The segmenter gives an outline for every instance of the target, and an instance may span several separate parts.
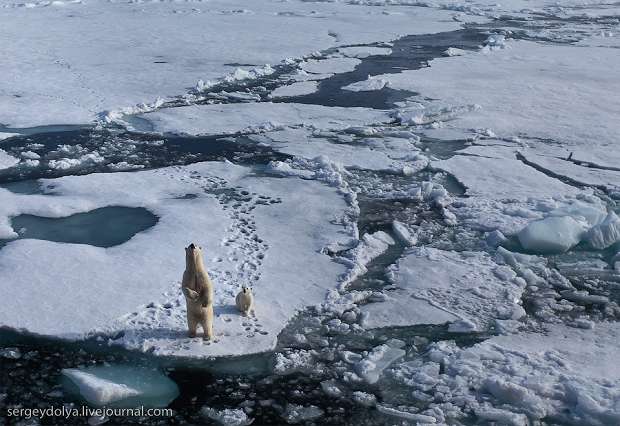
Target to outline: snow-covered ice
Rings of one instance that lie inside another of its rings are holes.
[[[517,319],[524,314],[519,302],[523,288],[510,268],[497,264],[486,254],[474,252],[459,253],[429,248],[413,248],[408,250],[392,269],[390,277],[397,289],[387,292],[387,301],[367,304],[361,308],[366,316],[362,324],[365,328],[374,328],[423,324],[434,324],[453,323],[452,331],[484,331],[494,324],[495,319]]]
[[[356,364],[356,371],[368,384],[375,384],[379,379],[384,370],[390,366],[395,361],[405,355],[406,351],[400,348],[394,347],[385,344],[376,347],[371,350],[366,357],[365,357]]]
[[[348,47],[339,48],[337,51],[347,57],[357,58],[360,59],[367,58],[368,56],[385,55],[389,55],[392,53],[392,49],[388,47],[362,46],[352,46]]]
[[[388,41],[406,33],[424,34],[457,29],[460,24],[449,19],[451,12],[426,8],[412,8],[397,14],[384,14],[381,9],[362,7],[341,2],[314,3],[296,0],[284,3],[267,0],[246,1],[212,0],[208,2],[146,2],[93,0],[81,2],[68,2],[61,7],[17,7],[20,3],[4,2],[0,10],[0,38],[12,41],[1,46],[4,59],[0,64],[0,75],[7,76],[0,84],[0,123],[16,127],[27,127],[49,124],[83,124],[98,119],[108,111],[136,110],[135,105],[154,105],[158,98],[165,99],[183,95],[199,81],[216,81],[239,68],[241,74],[265,64],[277,64],[286,58],[298,57],[339,45]],[[337,58],[324,61],[311,61],[306,65],[313,71],[320,69],[348,70],[360,60],[354,58]],[[246,10],[250,13],[227,13],[232,10]]]
[[[138,116],[138,120],[132,121],[130,127],[140,131],[194,135],[217,135],[241,133],[251,133],[271,131],[287,127],[300,126],[307,126],[324,130],[336,130],[350,127],[391,121],[388,113],[384,111],[361,108],[326,107],[318,105],[264,102],[266,103],[252,103],[213,105],[199,105],[167,109]]]
[[[4,169],[9,168],[19,163],[19,159],[12,156],[5,151],[1,149],[0,150],[0,170]]]
[[[615,361],[619,329],[617,323],[603,323],[597,325],[592,331],[558,325],[549,326],[545,332],[494,337],[469,348],[460,349],[453,343],[440,342],[432,345],[427,354],[429,361],[424,366],[443,364],[444,374],[420,376],[420,367],[402,363],[400,368],[394,367],[393,378],[423,393],[430,393],[438,408],[450,411],[451,401],[458,401],[457,406],[467,412],[473,412],[480,418],[510,425],[526,425],[542,419],[553,419],[556,423],[604,425],[617,423],[620,419],[617,390],[620,385],[620,369]]]
[[[544,219],[532,222],[519,232],[518,236],[519,240],[524,248],[539,253],[563,253],[579,243],[585,232],[584,226],[569,216],[551,216]]]
[[[351,71],[359,64],[361,63],[361,60],[356,58],[338,57],[333,58],[319,59],[309,59],[301,64],[301,68],[302,70],[312,74],[328,74],[343,73]]]
[[[11,242],[0,250],[0,272],[2,291],[10,302],[0,313],[0,324],[41,334],[77,339],[101,332],[116,338],[109,342],[158,354],[194,356],[239,354],[269,350],[275,343],[277,334],[294,312],[304,306],[321,302],[347,268],[320,252],[329,244],[346,244],[356,237],[354,228],[332,222],[333,218],[343,217],[348,205],[335,187],[296,178],[264,179],[251,176],[251,169],[226,163],[201,163],[192,166],[126,173],[100,174],[41,181],[44,195],[14,194],[4,189],[0,190],[0,211],[3,235],[10,238],[13,233],[8,217],[24,213],[50,217],[61,217],[110,205],[146,208],[158,216],[159,222],[153,228],[138,234],[126,243],[106,249],[86,245],[24,239]],[[179,283],[184,266],[183,247],[193,241],[204,247],[206,265],[215,283],[216,342],[208,345],[197,339],[186,338],[185,306]],[[252,285],[255,291],[257,320],[247,320],[234,310],[234,296],[242,284]],[[215,195],[222,190],[233,191],[231,201]],[[280,292],[284,282],[290,291]],[[76,258],[83,267],[75,268]],[[29,315],[35,309],[41,315]]]
[[[309,94],[316,92],[319,84],[315,81],[300,81],[284,86],[280,86],[270,93],[270,98],[281,98],[297,96]]]
[[[201,415],[207,419],[214,421],[218,424],[224,426],[246,426],[253,423],[253,419],[249,418],[245,412],[241,409],[228,409],[220,410],[205,406],[200,411]]]
[[[616,111],[620,110],[620,99],[607,94],[620,92],[620,82],[609,70],[619,66],[620,57],[611,53],[609,48],[587,48],[567,45],[555,46],[532,42],[531,41],[508,41],[510,48],[491,52],[435,59],[428,68],[380,76],[388,81],[392,89],[405,89],[417,92],[422,96],[436,100],[426,102],[427,108],[436,104],[454,109],[470,105],[480,106],[475,111],[459,114],[457,119],[445,125],[466,130],[491,127],[494,133],[503,138],[517,137],[526,139],[562,141],[564,149],[575,152],[573,158],[611,166],[617,165],[620,161],[618,150],[612,149],[620,131]]]
[[[380,90],[389,85],[389,80],[381,78],[376,78],[370,77],[366,80],[352,83],[344,87],[342,89],[356,92],[371,91]]]

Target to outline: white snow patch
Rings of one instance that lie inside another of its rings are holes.
[[[351,57],[355,58],[362,59],[366,58],[370,56],[386,56],[392,54],[392,49],[387,47],[361,46],[353,46],[349,47],[339,48],[338,52],[347,57]]]
[[[314,81],[302,81],[279,87],[272,91],[269,96],[271,98],[278,98],[298,96],[310,94],[316,92],[318,87],[318,82]]]
[[[0,150],[0,170],[9,168],[19,163],[20,160],[7,153],[7,152],[1,149]]]
[[[371,91],[375,91],[380,90],[387,86],[389,88],[389,80],[377,77],[369,76],[370,77],[366,80],[355,82],[343,87],[343,90],[354,91],[352,92]]]
[[[317,59],[310,59],[300,64],[301,70],[314,74],[335,74],[348,72],[354,70],[357,65],[362,61],[356,58],[336,57],[337,58]]]

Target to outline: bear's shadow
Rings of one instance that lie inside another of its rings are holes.
[[[186,325],[181,329],[177,329],[161,327],[155,327],[153,328],[140,330],[140,333],[142,340],[146,340],[153,339],[158,340],[160,339],[184,341],[182,340],[193,339],[188,336],[188,331]],[[214,306],[214,317],[222,319],[228,323],[233,317],[247,318],[237,309],[236,305],[229,304],[227,305],[218,305]],[[125,335],[126,330],[116,335],[120,338]],[[198,337],[202,337],[202,330],[199,326]]]

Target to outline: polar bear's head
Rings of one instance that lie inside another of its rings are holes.
[[[202,266],[202,247],[199,246],[193,243],[192,243],[187,247],[185,248],[186,256],[186,264],[188,268],[193,268]]]

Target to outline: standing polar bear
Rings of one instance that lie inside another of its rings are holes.
[[[252,289],[247,287],[244,284],[241,291],[237,294],[236,299],[236,306],[239,311],[243,313],[244,316],[249,316],[247,315],[254,312],[254,299]]]
[[[213,339],[213,285],[204,266],[202,253],[202,249],[193,243],[185,248],[186,258],[186,267],[183,274],[182,285],[182,290],[186,299],[188,328],[190,337],[195,337],[198,324],[200,324],[203,330],[205,339]]]

